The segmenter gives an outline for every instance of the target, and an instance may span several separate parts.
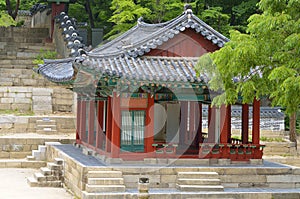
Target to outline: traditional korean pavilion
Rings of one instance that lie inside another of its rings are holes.
[[[207,84],[208,79],[205,74],[197,74],[195,67],[199,57],[208,52],[213,52],[223,47],[229,40],[194,15],[190,7],[186,6],[184,12],[179,16],[167,22],[156,24],[148,24],[139,19],[137,25],[115,39],[103,45],[88,52],[81,50],[78,56],[57,60],[45,60],[45,64],[39,66],[38,72],[53,82],[70,84],[78,96],[77,103],[77,121],[76,142],[109,158],[120,158],[124,160],[142,160],[146,158],[188,158],[195,159],[210,158],[246,161],[253,159],[261,159],[263,146],[259,142],[260,101],[254,99],[252,106],[253,115],[249,117],[249,105],[242,104],[242,128],[241,139],[231,139],[231,106],[224,105],[219,108],[208,106],[208,128],[205,133],[202,128],[202,106],[211,104],[211,96]],[[251,118],[253,127],[248,127]],[[248,130],[252,128],[252,135]]]

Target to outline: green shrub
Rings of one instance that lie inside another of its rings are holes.
[[[41,49],[39,55],[35,58],[37,59],[33,60],[33,64],[39,65],[37,64],[42,64],[45,62],[42,60],[47,59],[53,59],[57,58],[57,52],[48,50]]]
[[[5,12],[4,11],[0,11],[0,27],[3,27],[16,26],[17,24],[10,15],[9,15]]]

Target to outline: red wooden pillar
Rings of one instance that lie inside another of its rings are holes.
[[[195,102],[190,102],[190,107],[189,122],[189,127],[188,140],[192,142],[193,142],[194,145],[195,143],[194,144],[195,137],[196,132],[195,127],[195,115],[196,117],[195,111],[196,107],[195,109]]]
[[[120,125],[121,115],[120,102],[120,98],[121,97],[117,96],[116,92],[113,93],[112,110],[112,126],[111,147],[111,157],[113,158],[117,158],[119,157],[120,147]]]
[[[96,148],[102,149],[103,145],[104,134],[103,133],[103,122],[104,114],[103,116],[104,110],[104,101],[98,101],[98,111],[97,120],[95,120],[99,123],[97,125],[96,142]]]
[[[81,143],[80,137],[81,129],[81,118],[82,120],[81,113],[82,115],[81,110],[81,104],[82,104],[80,99],[77,99],[77,107],[76,122],[76,143],[79,144]]]
[[[110,97],[108,97],[107,104],[107,110],[106,127],[106,152],[111,152],[111,145],[112,129],[112,118],[113,120],[112,115],[112,98]]]
[[[185,143],[185,139],[187,131],[187,122],[188,106],[188,102],[184,101],[179,102],[181,103],[181,108],[180,125],[179,140],[179,144],[182,145]]]
[[[86,138],[86,125],[89,125],[87,124],[86,123],[86,106],[87,102],[86,101],[82,101],[81,106],[81,116],[82,114],[80,126],[81,128],[80,136],[81,142],[85,142]]]
[[[252,140],[253,144],[259,144],[260,142],[260,102],[259,100],[255,98],[253,102],[253,115],[252,120],[253,118],[252,131]]]
[[[95,101],[93,101],[91,100],[89,104],[89,116],[88,125],[89,123],[88,130],[88,144],[93,145],[95,140],[93,139],[95,139],[94,132],[95,115]]]
[[[145,137],[145,152],[149,153],[154,151],[154,149],[152,146],[152,145],[154,141],[154,97],[151,98],[150,93],[148,96],[148,106],[146,112],[146,120]]]
[[[65,4],[63,3],[52,3],[51,6],[51,11],[52,9],[51,15],[52,19],[51,20],[51,34],[50,36],[52,40],[53,38],[54,26],[55,22],[54,17],[58,15],[62,12],[65,11]]]
[[[209,106],[208,111],[208,142],[210,143],[214,143],[215,141],[215,132],[216,120],[215,122],[216,116],[216,108],[214,107]]]
[[[242,142],[243,144],[247,144],[248,143],[249,133],[249,105],[247,104],[243,104],[242,107]]]
[[[199,102],[198,105],[198,110],[196,107],[196,113],[195,117],[196,127],[197,131],[195,139],[195,144],[198,146],[200,142],[203,142],[202,137],[202,103]]]
[[[220,113],[221,117],[220,120],[221,130],[220,139],[220,143],[225,144],[223,143],[228,143],[230,141],[231,131],[231,106],[229,105],[222,105],[220,108]]]

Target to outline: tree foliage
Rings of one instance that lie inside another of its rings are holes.
[[[11,16],[6,13],[2,11],[0,11],[0,27],[3,27],[16,26],[17,23],[15,22]]]
[[[215,68],[214,76],[212,74],[210,83],[212,89],[222,89],[226,91],[213,102],[217,104],[224,103],[233,104],[240,94],[244,103],[251,103],[254,97],[259,98],[263,96],[269,96],[272,101],[273,105],[278,105],[284,107],[287,114],[292,115],[299,109],[300,101],[300,14],[299,16],[300,1],[296,0],[261,0],[258,7],[264,12],[261,14],[255,14],[250,17],[247,32],[249,34],[244,34],[237,31],[231,31],[230,34],[231,41],[226,44],[222,49],[210,55],[201,58],[202,62],[208,62],[204,59],[212,59],[210,66],[199,65],[199,69],[202,70],[206,67]]]

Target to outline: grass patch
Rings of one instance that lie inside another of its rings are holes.
[[[5,115],[3,114],[8,114],[20,116],[33,116],[34,114],[35,113],[29,110],[28,111],[18,110],[0,110],[0,114]]]
[[[270,142],[284,142],[286,141],[282,138],[277,138],[279,137],[275,138],[263,137],[260,138],[261,141]]]

